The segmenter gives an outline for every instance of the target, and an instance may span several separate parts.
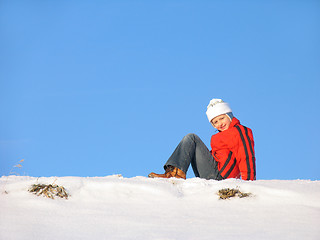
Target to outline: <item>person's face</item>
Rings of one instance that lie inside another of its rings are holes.
[[[229,117],[225,114],[221,115],[220,115],[211,120],[211,122],[214,128],[215,128],[219,131],[224,131],[228,129],[231,123],[231,121]]]

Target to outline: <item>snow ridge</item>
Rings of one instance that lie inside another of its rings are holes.
[[[300,180],[271,180],[245,181],[233,179],[218,181],[193,178],[185,180],[179,179],[151,179],[144,177],[124,178],[119,175],[102,177],[39,177],[4,176],[0,178],[0,239],[96,239],[238,239],[320,239],[320,231],[318,227],[320,220],[320,181]],[[70,195],[69,199],[50,199],[32,194],[26,190],[33,184],[53,184],[64,186]],[[223,188],[238,188],[244,192],[251,192],[252,196],[245,198],[235,198],[227,200],[220,200],[217,192]],[[5,190],[9,194],[2,194]]]

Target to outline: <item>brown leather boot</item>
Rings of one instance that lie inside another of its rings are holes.
[[[148,175],[148,177],[153,178],[170,178],[174,177],[177,178],[181,178],[186,179],[186,174],[181,170],[177,168],[172,166],[168,166],[164,174],[159,174],[153,173],[153,172]]]

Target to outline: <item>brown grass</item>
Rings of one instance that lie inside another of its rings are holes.
[[[39,196],[41,195],[48,198],[54,199],[54,197],[58,197],[68,199],[69,195],[63,186],[60,186],[52,184],[33,184],[29,190],[28,191],[35,194],[35,195]]]
[[[226,189],[222,189],[218,191],[218,195],[220,196],[220,199],[229,199],[233,197],[237,197],[241,198],[248,197],[252,194],[250,193],[244,193],[239,190],[240,189],[236,189],[224,188]]]
[[[14,175],[12,174],[20,175],[20,174],[14,171],[14,170],[18,168],[21,169],[22,167],[21,163],[25,162],[24,161],[24,159],[23,159],[21,160],[17,163],[17,164],[13,166],[9,173],[9,175]],[[7,175],[6,180],[3,187],[2,193],[4,194],[8,194],[8,191],[6,189],[6,185],[8,180],[8,176]]]

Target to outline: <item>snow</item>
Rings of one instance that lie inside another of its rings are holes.
[[[267,180],[245,181],[234,179],[219,181],[191,178],[186,180],[178,179],[151,179],[144,177],[124,178],[117,175],[104,177],[40,177],[4,176],[0,178],[0,239],[10,240],[29,239],[66,239],[70,240],[77,239],[153,239],[157,240],[190,239],[221,239],[225,240],[234,239],[240,240],[245,239],[320,239],[320,181],[300,180]],[[49,184],[55,184],[65,187],[70,196],[68,200],[59,198],[51,199],[35,195],[27,191],[31,185],[36,183]],[[243,192],[251,192],[252,196],[245,198],[232,198],[228,200],[220,200],[217,191],[223,188],[238,188]]]

